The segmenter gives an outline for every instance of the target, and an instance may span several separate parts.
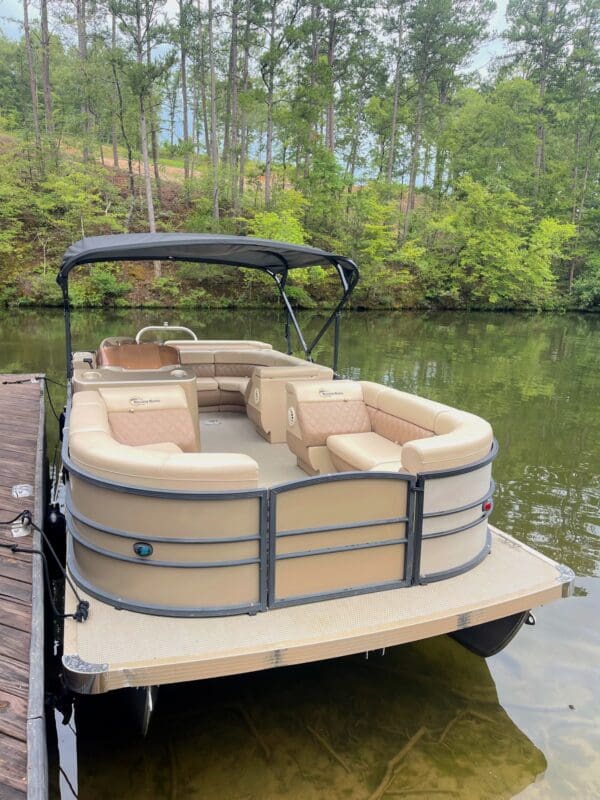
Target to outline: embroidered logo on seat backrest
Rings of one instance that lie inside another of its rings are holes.
[[[140,397],[133,397],[129,399],[129,412],[132,413],[138,408],[148,408],[152,404],[160,404],[160,399],[156,399],[152,398],[145,399]]]

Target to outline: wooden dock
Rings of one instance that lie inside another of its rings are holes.
[[[44,599],[42,562],[39,555],[16,553],[0,547],[0,800],[46,800],[48,791],[44,704]],[[37,525],[42,526],[45,508],[44,397],[44,382],[39,375],[0,375],[0,521],[11,519],[24,509],[30,510]],[[19,544],[27,548],[40,549],[40,534],[32,530],[25,536],[16,539],[10,526],[0,526],[0,543]],[[29,497],[14,497],[13,486],[28,483],[34,491]]]

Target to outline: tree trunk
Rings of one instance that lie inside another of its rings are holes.
[[[119,120],[122,137],[126,147],[127,154],[129,190],[131,201],[131,210],[129,216],[131,218],[136,202],[135,179],[133,168],[133,151],[131,143],[127,134],[124,121],[125,117],[123,98],[115,62],[113,59],[111,64],[118,99],[117,114]]]
[[[239,157],[238,146],[239,111],[238,106],[238,34],[239,0],[233,0],[231,15],[231,42],[230,65],[230,101],[231,105],[230,134],[231,198],[233,212],[237,214],[239,210],[237,166]]]
[[[241,113],[240,126],[240,143],[239,166],[239,198],[243,196],[245,188],[245,169],[246,163],[248,142],[247,119],[247,114],[244,103]],[[246,16],[243,41],[242,74],[242,91],[247,93],[249,82],[249,60],[250,38],[250,16],[252,0],[247,0],[245,12]]]
[[[148,224],[150,233],[156,233],[155,214],[150,169],[148,147],[147,118],[146,116],[145,97],[143,91],[141,91],[139,97],[140,119],[140,133],[146,201]],[[141,10],[138,5],[136,12],[137,33],[136,42],[136,56],[137,64],[141,67],[144,62],[144,39],[142,33],[142,29]],[[154,261],[154,274],[155,278],[161,278],[161,266],[160,261]]]
[[[415,119],[415,124],[413,132],[410,162],[409,184],[407,198],[407,202],[402,231],[403,238],[406,238],[410,225],[411,212],[414,207],[416,182],[418,172],[419,160],[419,154],[421,139],[425,87],[421,82],[418,88],[417,108]]]
[[[117,115],[113,113],[111,136],[112,142],[113,164],[114,168],[118,169],[120,165],[119,162],[118,145],[117,122]],[[114,14],[111,17],[111,46],[114,55],[116,48],[116,18]]]
[[[579,123],[577,126],[575,147],[574,164],[572,187],[572,208],[571,219],[572,223],[576,223],[578,207],[578,195],[579,163],[580,154],[581,136]]]
[[[51,92],[50,73],[49,35],[48,22],[48,17],[47,0],[41,0],[40,6],[41,18],[41,41],[42,63],[42,75],[44,99],[45,121],[46,133],[50,136],[54,136],[54,128],[52,98]]]
[[[150,138],[153,169],[158,197],[160,203],[162,199],[162,182],[160,174],[159,157],[158,128],[156,107],[153,103],[149,111],[150,129]],[[146,49],[146,64],[149,70],[152,64],[152,50],[149,40]],[[151,103],[153,98],[149,92],[148,99]]]
[[[310,63],[310,78],[311,96],[314,96],[314,90],[317,83],[318,73],[318,66],[320,51],[319,33],[321,17],[321,4],[311,3],[311,40]],[[312,158],[312,150],[308,141],[306,151],[304,155],[304,163],[303,174],[306,179],[309,177]],[[312,130],[316,133],[316,125],[314,122],[311,126]]]
[[[151,181],[148,146],[147,125],[145,105],[143,95],[140,99],[140,133],[146,197],[147,212],[149,229],[151,233],[156,232],[155,218],[155,214]]]
[[[271,5],[270,28],[269,37],[269,49],[271,54],[269,60],[267,74],[267,126],[266,141],[265,164],[264,199],[266,208],[270,205],[272,189],[271,185],[272,179],[273,120],[274,86],[274,74],[275,66],[273,60],[273,50],[275,42],[276,10],[277,2],[272,0]]]
[[[546,39],[544,37],[540,57],[539,97],[540,101],[538,112],[538,121],[536,128],[537,144],[535,158],[535,174],[536,178],[535,187],[535,195],[539,192],[541,176],[545,171],[545,100],[548,66],[548,56]],[[542,21],[542,26],[545,28],[548,18],[548,0],[544,0],[541,10]]]
[[[396,154],[397,120],[398,116],[399,98],[402,73],[401,68],[402,44],[403,31],[402,16],[399,21],[397,52],[394,80],[394,91],[392,113],[390,136],[387,170],[386,175],[387,182],[391,184]]]
[[[435,197],[435,201],[438,205],[441,199],[443,175],[445,167],[446,157],[446,151],[442,145],[442,141],[444,134],[446,124],[445,113],[445,108],[448,102],[449,96],[449,87],[444,80],[441,84],[439,92],[439,99],[440,113],[437,137],[433,183],[433,189]]]
[[[187,67],[186,63],[187,55],[186,40],[188,28],[187,23],[184,0],[179,0],[179,17],[180,39],[180,71],[182,102],[183,137],[184,147],[184,180],[188,181],[190,177],[189,131],[188,110],[187,73]]]
[[[430,154],[431,152],[429,144],[425,148],[423,161],[422,176],[422,185],[423,189],[427,188],[429,180],[429,176]]]
[[[335,51],[337,40],[337,22],[335,11],[331,8],[328,13],[328,37],[327,60],[330,85],[326,111],[326,126],[325,141],[327,149],[331,152],[334,152],[335,146],[335,113],[334,109],[335,91],[334,71]]]
[[[204,31],[202,23],[202,17],[201,0],[197,0],[197,4],[199,19],[200,58],[198,74],[199,79],[203,121],[206,154],[208,159],[212,159],[212,152],[210,136],[210,128],[208,118],[208,102],[206,89],[205,70],[205,48]]]
[[[209,58],[210,84],[210,125],[212,180],[212,194],[213,218],[218,221],[220,216],[219,203],[219,167],[218,160],[219,156],[217,134],[216,84],[215,63],[213,32],[214,13],[212,0],[208,0],[208,36]]]
[[[42,150],[41,145],[41,137],[39,119],[37,81],[31,39],[28,12],[29,0],[23,0],[23,11],[24,29],[25,45],[27,54],[32,112],[32,118],[36,151],[40,158]]]
[[[86,18],[86,0],[75,0],[77,26],[78,48],[78,52],[81,68],[81,82],[83,86],[83,96],[81,106],[81,112],[84,123],[82,153],[84,161],[90,160],[89,141],[92,131],[92,120],[89,108],[89,104],[87,80],[87,41]]]

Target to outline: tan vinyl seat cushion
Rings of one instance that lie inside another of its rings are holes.
[[[245,394],[250,378],[248,377],[237,377],[219,376],[216,380],[220,389],[224,391],[237,392]]]
[[[401,462],[402,446],[394,443],[374,432],[364,432],[360,433],[334,435],[327,437],[327,446],[335,463],[336,457],[346,464],[358,470],[370,470],[382,464],[389,462]]]
[[[196,377],[196,387],[197,391],[214,391],[218,390],[219,386],[216,379],[208,377]]]
[[[183,452],[181,448],[174,443],[170,442],[157,442],[157,443],[137,445],[135,447],[146,450],[159,452],[166,453],[179,453]]]

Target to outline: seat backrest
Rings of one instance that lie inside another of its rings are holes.
[[[371,421],[373,431],[394,443],[402,445],[409,441],[433,436],[435,431],[435,421],[437,414],[449,408],[447,406],[398,390],[370,382],[362,381],[361,385],[363,389],[363,394]]]
[[[272,349],[272,345],[264,342],[251,340],[197,340],[183,339],[181,340],[168,340],[165,344],[174,346],[182,352],[208,350],[242,350],[246,349],[253,350],[268,350]]]
[[[170,386],[128,387],[100,388],[98,391],[106,407],[108,420],[114,438],[120,443],[136,446],[168,442],[174,443],[185,452],[197,452],[199,448],[199,438],[196,425],[189,408],[186,395],[181,386]]]
[[[255,368],[283,367],[292,369],[300,367],[308,367],[326,369],[300,358],[274,350],[215,350],[214,356],[215,362],[215,375],[222,376],[250,377]]]
[[[124,342],[116,344],[102,344],[98,349],[96,359],[98,366],[115,367],[127,370],[137,370],[158,369],[170,366],[178,366],[180,362],[179,355],[176,349],[169,346],[151,342],[137,343]]]
[[[328,436],[338,434],[362,433],[371,431],[371,423],[360,383],[352,381],[339,380],[335,381],[292,381],[287,384],[288,412],[288,432],[300,438],[306,448],[325,445]]]

